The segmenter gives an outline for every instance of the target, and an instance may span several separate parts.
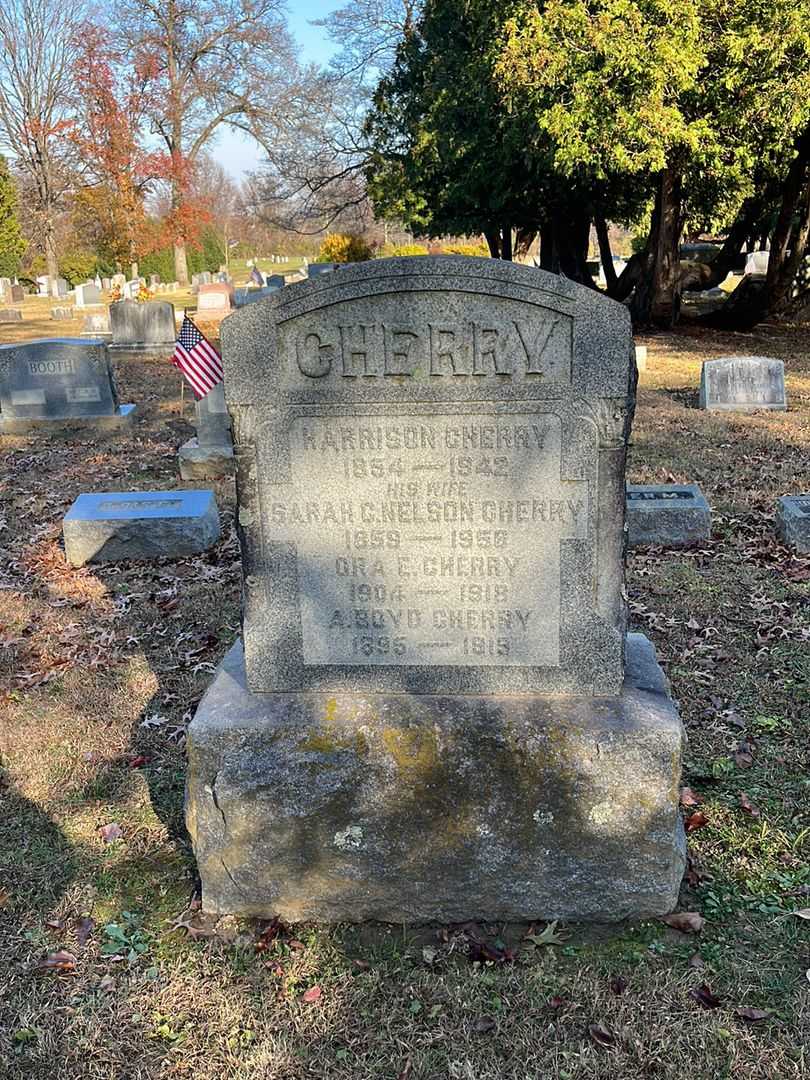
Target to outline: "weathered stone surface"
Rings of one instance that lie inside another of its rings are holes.
[[[94,562],[186,556],[202,552],[214,544],[220,537],[219,517],[213,491],[187,491],[89,493],[80,495],[74,502],[63,521],[63,531],[67,560],[75,567]]]
[[[108,313],[100,313],[86,316],[83,323],[82,331],[82,335],[88,335],[111,336],[109,317]]]
[[[0,323],[9,323],[22,321],[22,313],[20,309],[0,309]]]
[[[626,443],[633,406],[633,347],[627,310],[594,291],[541,271],[488,259],[421,257],[377,260],[292,286],[227,318],[221,328],[228,403],[235,425],[239,479],[239,516],[245,577],[244,628],[249,686],[255,691],[617,694],[622,686],[625,627],[623,572]]]
[[[783,410],[787,408],[783,361],[767,357],[749,356],[731,356],[705,361],[702,366],[699,408],[710,410],[747,412],[762,410]]]
[[[67,307],[55,307],[50,309],[51,319],[55,321],[63,321],[72,319],[74,316],[74,309]]]
[[[190,727],[188,737],[187,823],[201,874],[205,911],[323,922],[377,920],[404,923],[556,918],[607,921],[664,914],[674,907],[684,867],[684,841],[677,807],[683,730],[650,642],[639,635],[629,636],[627,678],[619,698],[462,697],[284,694],[252,694],[246,689],[243,653],[238,643],[224,660]]]
[[[220,383],[195,403],[197,436],[182,445],[178,454],[182,479],[207,479],[231,474],[234,470],[234,456],[230,420],[225,401],[223,384]]]
[[[636,367],[639,372],[646,371],[647,367],[648,351],[646,345],[635,345],[635,353]]]
[[[132,300],[122,300],[111,304],[109,308],[109,315],[114,347],[122,347],[128,349],[173,348],[176,335],[174,307],[169,301],[150,301],[142,303]]]
[[[180,476],[184,480],[201,480],[212,479],[233,474],[235,466],[234,451],[232,446],[225,445],[217,446],[200,446],[198,438],[194,437],[181,446],[178,455]]]
[[[627,510],[628,540],[630,547],[657,545],[673,548],[685,548],[706,542],[711,536],[711,510],[698,484],[669,484],[665,485],[627,485]]]
[[[776,518],[778,535],[786,545],[792,548],[800,554],[810,554],[810,493],[798,495],[781,497],[778,501]]]
[[[70,338],[37,340],[0,346],[0,401],[2,409],[2,430],[7,433],[29,430],[56,422],[61,424],[78,420],[106,421],[108,427],[118,427],[130,421],[134,414],[134,405],[120,409],[114,378],[105,344],[101,341]]]

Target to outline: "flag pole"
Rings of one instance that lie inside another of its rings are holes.
[[[181,379],[180,400],[179,407],[180,417],[184,418],[184,404],[185,378],[184,374],[181,371]],[[187,308],[184,307],[183,313],[184,321],[187,316]]]

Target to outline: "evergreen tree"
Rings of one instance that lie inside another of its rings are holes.
[[[17,195],[15,185],[10,175],[5,159],[0,155],[0,277],[14,277],[19,273],[21,257],[26,247],[17,216]]]

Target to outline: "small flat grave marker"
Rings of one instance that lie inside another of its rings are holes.
[[[777,532],[784,544],[792,548],[799,554],[810,554],[810,493],[804,493],[799,495],[783,496],[778,500],[777,509]]]
[[[104,562],[131,559],[153,559],[163,557],[184,557],[202,552],[214,544],[220,537],[219,516],[213,492],[209,490],[186,491],[105,493],[85,493],[75,500],[62,522],[67,560],[72,566],[81,566],[89,562]]]
[[[695,484],[681,485],[628,485],[626,497],[629,546],[633,548],[654,545],[675,548],[690,547],[707,541],[711,533],[711,510],[699,486]]]

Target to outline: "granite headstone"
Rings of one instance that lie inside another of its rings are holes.
[[[0,308],[0,323],[5,323],[18,322],[22,321],[22,312],[20,309],[8,308],[10,309]]]
[[[762,410],[783,410],[787,409],[783,361],[768,357],[752,356],[731,356],[704,361],[702,366],[699,401],[700,407],[708,410],[746,412]]]
[[[75,293],[75,303],[76,307],[83,307],[97,305],[102,302],[100,289],[93,282],[89,282],[76,286]]]
[[[220,333],[236,450],[239,529],[244,577],[243,641],[227,657],[190,726],[187,819],[201,875],[205,910],[290,918],[408,921],[577,917],[607,920],[666,912],[675,904],[685,859],[677,796],[683,731],[650,642],[627,634],[624,589],[625,462],[635,375],[629,318],[625,307],[563,278],[494,260],[423,256],[347,266],[333,277],[294,285],[225,319]]]
[[[686,548],[707,542],[711,534],[711,510],[698,484],[660,484],[656,485],[627,485],[627,510],[628,542],[631,547],[658,545],[673,548]]]
[[[213,545],[220,537],[219,516],[213,492],[202,490],[188,491],[87,493],[77,497],[63,520],[63,534],[68,562],[76,567],[87,563],[168,557],[182,557],[200,553]]]
[[[98,341],[71,338],[34,340],[0,347],[0,401],[2,408],[0,427],[4,433],[21,433],[37,429],[79,425],[102,429],[118,429],[134,420],[135,405],[119,405],[116,387],[105,343]]]
[[[230,474],[234,468],[234,456],[230,417],[226,406],[223,383],[219,384],[195,402],[197,436],[181,446],[178,456],[181,476],[185,480],[207,479]]]
[[[132,300],[121,300],[110,305],[109,314],[113,349],[140,351],[154,350],[159,351],[171,350],[174,344],[176,332],[174,305],[167,301],[148,301],[143,303]]]
[[[778,500],[776,521],[777,525],[777,531],[784,544],[792,548],[799,554],[810,554],[810,493],[790,496],[783,496]]]

